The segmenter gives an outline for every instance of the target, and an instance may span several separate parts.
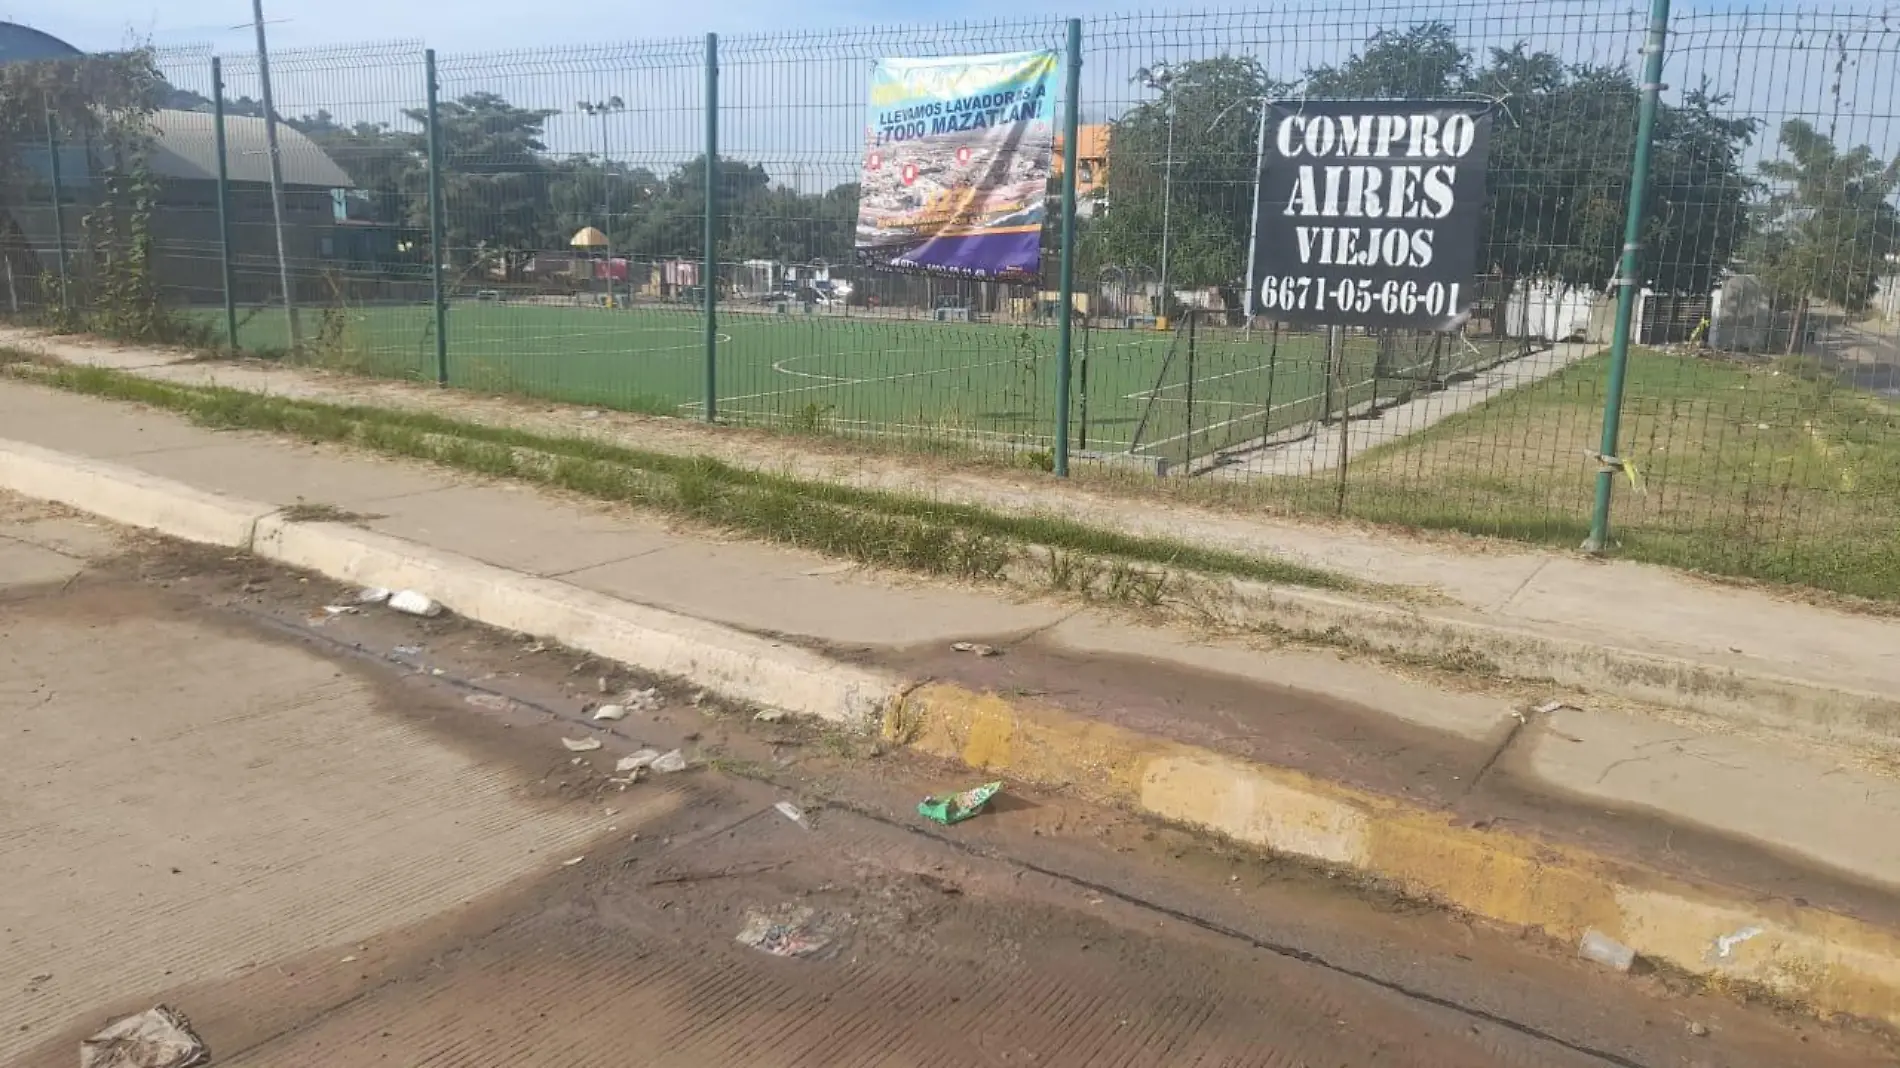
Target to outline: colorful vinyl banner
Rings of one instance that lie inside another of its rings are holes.
[[[1042,231],[1051,172],[1057,53],[1048,51],[923,59],[884,59],[878,63],[872,79],[856,243],[859,262],[873,266],[982,279],[1031,280],[1039,278]]]

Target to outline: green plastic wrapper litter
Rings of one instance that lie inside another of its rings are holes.
[[[999,781],[985,783],[952,795],[941,797],[927,796],[918,804],[918,812],[927,818],[944,825],[956,824],[979,814],[991,799],[1002,790],[1003,784]]]

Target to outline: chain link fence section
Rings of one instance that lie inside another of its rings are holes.
[[[239,348],[254,353],[292,353],[349,372],[408,378],[425,377],[429,363],[429,229],[426,204],[424,48],[420,43],[399,41],[359,46],[274,51],[269,57],[280,197],[273,192],[271,133],[266,124],[261,73],[255,53],[222,57],[232,292]]]
[[[1064,231],[1046,226],[1042,284],[991,283],[864,269],[853,262],[870,78],[876,60],[1062,48],[1066,23],[1045,18],[724,38],[663,41],[434,57],[418,42],[280,52],[272,57],[283,202],[274,204],[257,58],[178,49],[153,56],[167,85],[152,121],[163,206],[153,257],[161,298],[251,354],[288,353],[346,370],[671,415],[744,424],[950,450],[975,462],[1165,471],[1153,491],[1568,545],[1585,540],[1598,474],[1617,476],[1617,548],[1644,560],[1900,598],[1900,258],[1900,27],[1873,6],[1778,4],[1766,9],[1680,8],[1673,14],[1647,172],[1633,177],[1648,5],[1561,0],[1426,7],[1389,1],[1350,9],[1310,4],[1201,13],[1092,14],[1081,23],[1075,303],[1061,309],[1053,280]],[[1289,326],[1248,285],[1260,163],[1267,100],[1482,100],[1495,108],[1471,316],[1445,333]],[[48,128],[27,101],[8,99],[7,308],[30,314],[64,249],[84,271],[82,221],[109,166],[93,145],[46,151]],[[1608,391],[1626,208],[1636,179],[1647,184],[1622,398]],[[50,212],[53,160],[70,161],[62,212]],[[1598,442],[1609,413],[1623,421],[1612,456]],[[1065,355],[1072,389],[1055,396]]]
[[[629,44],[442,56],[438,66],[449,382],[454,385],[665,414],[690,414],[702,397],[705,176],[705,43],[694,38]]]
[[[1133,401],[1137,411],[1116,413],[1139,430],[1125,448],[1159,468],[1252,483],[1250,495],[1299,508],[1337,506],[1338,468],[1387,439],[1398,440],[1518,383],[1532,365],[1545,374],[1559,365],[1558,344],[1580,337],[1575,323],[1548,322],[1538,305],[1553,299],[1542,279],[1564,263],[1591,263],[1607,279],[1621,235],[1613,225],[1586,234],[1561,207],[1567,187],[1584,189],[1584,175],[1566,166],[1571,157],[1593,156],[1601,188],[1588,190],[1606,222],[1619,225],[1634,144],[1635,82],[1626,75],[1623,96],[1572,89],[1582,118],[1620,126],[1615,136],[1543,121],[1524,79],[1538,73],[1537,93],[1562,90],[1575,70],[1629,71],[1641,41],[1644,13],[1634,8],[1558,2],[1506,6],[1457,4],[1428,12],[1393,3],[1345,11],[1310,7],[1201,15],[1140,15],[1097,18],[1086,29],[1088,94],[1111,119],[1108,177],[1082,239],[1085,258],[1095,262],[1154,262],[1160,268],[1143,288],[1149,314],[1125,319],[1132,332],[1123,349],[1140,365],[1155,362],[1138,332],[1159,322],[1196,326],[1194,373],[1176,358],[1134,394],[1091,394],[1091,447],[1109,443],[1114,409]],[[1490,165],[1481,269],[1473,315],[1450,334],[1299,328],[1273,321],[1270,299],[1254,309],[1246,288],[1267,102],[1319,99],[1495,100],[1501,108]],[[1596,332],[1607,342],[1607,316],[1599,314]]]
[[[721,292],[730,298],[722,328],[720,408],[724,420],[803,431],[1047,455],[1055,422],[1056,336],[1053,300],[1059,226],[1044,229],[1045,285],[1011,284],[863,269],[854,263],[859,185],[866,158],[871,74],[878,59],[1057,50],[1064,44],[1065,23],[1054,18],[784,35],[748,35],[721,39],[721,140],[727,172],[719,250]]]

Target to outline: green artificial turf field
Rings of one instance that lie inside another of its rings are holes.
[[[723,421],[842,431],[1046,445],[1053,433],[1057,332],[1051,325],[950,323],[838,313],[779,314],[738,306],[721,309],[718,332],[718,412]],[[1185,330],[1162,333],[1096,327],[1076,330],[1072,443],[1091,450],[1165,457],[1175,463],[1307,424],[1337,402],[1327,387],[1323,338],[1201,326],[1190,344]],[[705,374],[702,316],[684,308],[644,307],[614,310],[581,306],[465,301],[447,309],[448,371],[450,385],[526,394],[565,402],[694,416],[702,412]],[[303,329],[333,365],[370,374],[431,380],[436,376],[432,308],[414,305],[304,311]],[[256,310],[241,315],[240,340],[246,349],[283,349],[288,334],[280,311]],[[1371,398],[1376,344],[1357,336],[1348,341],[1346,390],[1353,405]]]

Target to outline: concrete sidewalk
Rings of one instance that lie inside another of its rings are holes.
[[[1362,873],[1492,919],[1570,939],[1595,926],[1676,967],[1760,985],[1824,1009],[1900,1021],[1900,842],[1882,831],[1900,818],[1900,781],[1884,755],[1763,737],[1653,709],[1568,694],[1567,707],[1532,711],[1550,693],[1500,681],[1453,693],[1333,652],[1282,648],[1146,627],[1078,603],[866,572],[809,554],[673,529],[640,515],[429,468],[254,434],[205,431],[170,415],[0,379],[0,486],[182,537],[242,548],[349,582],[421,588],[471,619],[556,640],[760,704],[859,726],[872,723],[903,744]],[[1838,642],[1831,662],[1874,678],[1893,668],[1888,623],[1784,606],[1850,629],[1877,651],[1863,659]],[[1752,623],[1765,651],[1829,639],[1793,630],[1799,615]],[[1006,655],[981,659],[949,648],[962,638],[996,644]],[[1519,581],[1568,573],[1550,557]]]
[[[1328,473],[1338,468],[1341,450],[1340,434],[1346,434],[1345,451],[1348,463],[1363,454],[1422,431],[1510,390],[1540,382],[1604,350],[1597,344],[1560,342],[1550,348],[1516,357],[1403,402],[1345,423],[1329,422],[1315,428],[1310,436],[1288,443],[1234,456],[1229,464],[1215,468],[1210,473],[1224,478],[1245,479],[1265,476],[1304,477]]]
[[[161,381],[229,388],[327,402],[427,411],[453,418],[678,454],[711,456],[734,465],[1023,513],[1048,513],[1110,529],[1295,561],[1373,582],[1428,591],[1442,602],[1399,623],[1403,630],[1423,615],[1459,628],[1462,645],[1487,647],[1503,671],[1582,683],[1590,673],[1661,676],[1673,661],[1706,669],[1683,681],[1630,687],[1632,697],[1685,703],[1706,695],[1713,715],[1727,691],[1762,713],[1753,720],[1816,721],[1824,732],[1859,742],[1887,733],[1900,743],[1900,620],[1831,609],[1760,590],[1718,584],[1666,568],[1543,550],[1502,541],[1452,536],[1414,536],[1368,527],[1302,522],[1116,496],[1022,472],[958,470],[917,457],[853,455],[785,436],[457,392],[404,383],[361,379],[253,362],[200,361],[185,353],[58,338],[0,326],[0,343],[66,362],[116,368]],[[1550,668],[1554,644],[1581,650],[1581,658],[1606,662],[1565,670]],[[1514,639],[1535,639],[1518,661],[1509,655]],[[1339,621],[1321,614],[1310,629],[1323,630]]]

